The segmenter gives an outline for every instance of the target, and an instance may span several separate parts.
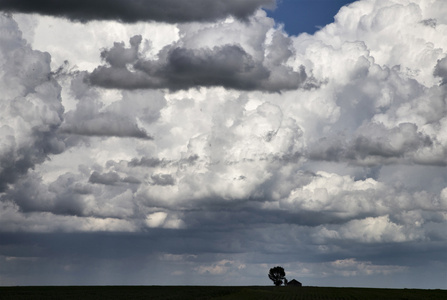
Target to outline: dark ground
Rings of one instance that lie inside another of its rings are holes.
[[[173,300],[198,300],[213,299],[228,300],[232,299],[255,300],[333,300],[354,300],[358,299],[373,300],[447,300],[447,290],[398,289],[351,288],[309,287],[240,286],[233,287],[229,286],[60,286],[54,287],[46,286],[44,287],[0,287],[0,300],[43,299],[62,299],[66,300],[77,299],[140,299],[162,300],[166,299]]]

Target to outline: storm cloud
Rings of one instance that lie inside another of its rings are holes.
[[[93,71],[89,78],[91,84],[108,88],[137,89],[152,88],[150,89],[166,88],[172,91],[197,87],[221,86],[227,88],[242,90],[263,90],[273,92],[297,88],[302,86],[307,76],[302,66],[297,72],[289,67],[282,65],[277,66],[274,62],[266,62],[271,68],[267,68],[262,61],[257,61],[239,45],[226,45],[209,48],[190,49],[177,47],[168,47],[162,50],[157,61],[140,59],[138,55],[138,48],[142,40],[142,36],[135,36],[130,39],[131,48],[125,48],[122,43],[115,43],[114,47],[101,53],[102,57],[110,66],[100,66]],[[287,58],[275,62],[281,65]],[[132,71],[128,69],[127,64],[131,65]],[[292,53],[288,53],[289,58]]]
[[[154,21],[174,23],[181,22],[190,22],[195,21],[202,22],[211,21],[224,18],[228,16],[233,16],[241,19],[245,19],[261,6],[268,6],[272,7],[276,2],[273,0],[250,0],[246,1],[230,0],[206,1],[208,0],[192,0],[187,2],[179,0],[151,0],[147,1],[127,0],[112,1],[100,0],[89,1],[83,0],[54,1],[48,0],[38,2],[29,0],[0,0],[0,9],[13,12],[34,13],[64,17],[77,21],[85,22],[93,20],[119,20],[125,22]]]
[[[219,19],[211,13],[207,22],[162,23],[152,22],[133,24],[111,21],[72,22],[66,18],[23,14],[1,15],[0,52],[2,104],[0,158],[0,255],[1,285],[45,284],[199,284],[257,285],[270,284],[266,275],[271,266],[282,265],[289,276],[309,285],[445,288],[447,186],[446,49],[447,2],[440,0],[396,0],[392,1],[362,0],[341,8],[333,22],[311,35],[290,36],[261,9]],[[71,9],[68,18],[84,21],[109,17],[82,17]],[[67,39],[66,32],[73,32],[77,39]],[[255,7],[268,2],[249,2]],[[198,5],[197,1],[181,5]]]

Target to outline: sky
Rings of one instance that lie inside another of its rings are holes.
[[[309,286],[351,286],[399,288],[447,288],[447,38],[447,2],[443,0],[364,0],[356,1],[194,0],[110,1],[102,0],[32,1],[0,0],[0,285],[272,285],[267,275],[270,268],[282,265],[289,280],[294,278]]]
[[[284,30],[290,35],[298,35],[301,33],[305,33],[312,34],[326,25],[334,22],[334,17],[342,6],[355,2],[352,0],[278,0],[275,9],[266,9],[267,16],[274,18],[277,24],[284,24]]]

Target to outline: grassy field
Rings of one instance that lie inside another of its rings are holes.
[[[259,286],[239,287],[201,286],[68,286],[64,287],[0,287],[0,300],[15,299],[15,300],[26,299],[62,299],[66,300],[77,299],[140,299],[163,300],[203,300],[207,299],[220,300],[240,299],[267,300],[352,300],[360,299],[370,300],[447,300],[447,290],[396,289],[350,288],[312,287],[263,287]]]

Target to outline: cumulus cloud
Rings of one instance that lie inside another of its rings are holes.
[[[368,243],[372,244],[375,243],[387,243],[406,242],[421,238],[419,231],[410,231],[401,224],[397,224],[391,221],[388,216],[381,216],[379,217],[370,217],[360,220],[353,220],[341,226],[322,226],[318,233],[318,239],[349,240],[353,240],[357,242]]]
[[[17,1],[9,0],[2,0],[0,3],[0,9],[14,12],[35,13],[64,17],[74,20],[84,22],[95,20],[119,20],[125,22],[152,21],[167,22],[171,23],[196,21],[203,22],[224,18],[230,15],[241,19],[245,19],[257,9],[263,6],[274,7],[275,0],[250,0],[246,1],[228,0],[209,1],[203,0],[194,0],[186,2],[177,0],[125,1],[114,1],[113,3],[103,0],[88,1],[82,0],[70,0],[62,2],[57,2],[45,0],[38,3],[34,1],[24,0]]]
[[[317,284],[340,284],[340,274],[360,285],[370,284],[370,278],[389,287],[392,278],[413,276],[415,283],[429,264],[433,280],[420,286],[432,286],[444,273],[445,240],[447,180],[443,167],[447,164],[446,71],[446,1],[397,0],[393,1],[363,0],[342,8],[333,22],[313,35],[289,36],[259,9],[245,22],[231,17],[208,23],[184,23],[167,27],[128,27],[127,23],[109,27],[113,37],[100,32],[95,49],[86,47],[90,63],[84,66],[79,45],[60,45],[35,34],[33,44],[45,44],[48,51],[71,57],[69,72],[50,72],[50,55],[36,51],[22,39],[12,18],[3,18],[1,51],[3,100],[1,161],[3,181],[0,227],[5,237],[12,232],[52,232],[44,248],[50,253],[72,253],[62,246],[57,232],[76,231],[75,237],[87,243],[100,238],[108,247],[116,241],[116,252],[108,253],[105,245],[90,249],[99,257],[104,250],[111,257],[109,263],[119,270],[125,260],[137,266],[164,263],[163,277],[191,283],[184,275],[193,273],[207,283],[220,283],[231,276],[239,283],[261,284],[271,263],[304,269],[289,271]],[[53,20],[67,28],[91,38],[101,25],[93,22],[84,24]],[[162,39],[149,33],[158,28],[170,38]],[[90,58],[93,52],[104,61],[100,65]],[[32,246],[23,257],[34,257]],[[18,256],[0,252],[5,258]],[[94,256],[86,251],[85,261]]]
[[[0,25],[2,29],[0,52],[0,64],[2,71],[0,75],[0,88],[2,92],[0,97],[2,114],[0,118],[0,130],[2,137],[0,152],[0,191],[4,191],[9,183],[15,182],[19,176],[25,173],[36,164],[43,162],[49,154],[63,152],[65,145],[58,137],[56,132],[62,121],[64,109],[60,97],[61,87],[52,76],[50,66],[51,56],[47,53],[34,50],[29,46],[23,38],[16,22],[8,16],[0,15]]]

